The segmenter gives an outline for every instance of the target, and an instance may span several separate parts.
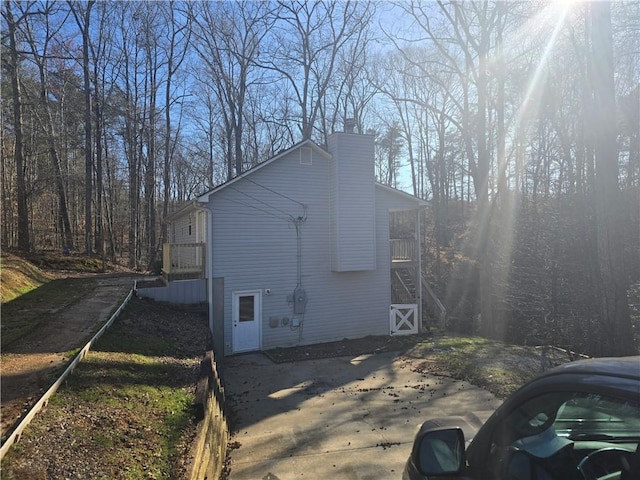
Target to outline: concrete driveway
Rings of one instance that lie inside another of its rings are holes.
[[[465,414],[472,411],[494,410],[500,403],[493,395],[466,382],[419,373],[413,370],[423,361],[386,353],[276,364],[259,352],[225,359],[226,395],[234,413],[231,443],[236,447],[231,452],[231,480],[347,479],[352,480],[399,479],[411,449],[413,437],[421,423],[429,417]]]

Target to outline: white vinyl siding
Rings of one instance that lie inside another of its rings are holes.
[[[206,214],[202,211],[194,209],[173,221],[171,227],[171,243],[176,243],[180,244],[189,243],[202,243],[206,242]]]
[[[208,253],[212,253],[213,277],[224,277],[224,334],[225,354],[231,354],[231,332],[232,292],[242,290],[262,290],[262,349],[326,342],[369,335],[385,335],[389,333],[388,315],[390,299],[388,224],[388,207],[383,194],[382,203],[376,201],[378,190],[371,181],[372,197],[368,206],[372,213],[368,223],[372,233],[361,241],[367,250],[373,247],[373,270],[369,259],[369,269],[362,271],[336,272],[332,270],[332,197],[329,186],[332,173],[329,156],[314,151],[312,165],[300,165],[300,152],[294,150],[276,161],[252,173],[249,180],[241,179],[209,196],[209,207],[212,211],[212,237]],[[301,262],[302,284],[308,299],[301,329],[292,328],[293,305],[286,300],[297,286],[297,253],[296,230],[291,218],[304,217],[304,207],[291,199],[306,205],[307,220],[301,224]],[[279,322],[275,328],[269,325],[276,317]],[[289,319],[289,325],[282,326],[282,317]]]

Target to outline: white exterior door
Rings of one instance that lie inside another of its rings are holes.
[[[261,303],[262,293],[259,289],[254,291],[240,291],[232,293],[232,331],[233,353],[259,350],[261,341]]]

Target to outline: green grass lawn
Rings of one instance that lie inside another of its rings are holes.
[[[2,471],[17,478],[81,478],[114,478],[129,479],[150,478],[161,479],[178,478],[195,428],[193,403],[199,363],[206,349],[207,330],[206,315],[179,310],[134,298],[68,378],[63,386],[50,401],[46,409],[39,413],[23,434],[20,442],[14,445],[2,464]],[[71,444],[74,457],[66,458]]]

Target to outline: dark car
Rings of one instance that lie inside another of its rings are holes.
[[[425,421],[417,434],[403,474],[403,480],[432,479],[436,478],[480,480],[494,479],[527,480],[640,480],[640,356],[632,357],[583,360],[569,363],[549,371],[522,387],[505,401],[483,424],[473,415],[436,419]]]

